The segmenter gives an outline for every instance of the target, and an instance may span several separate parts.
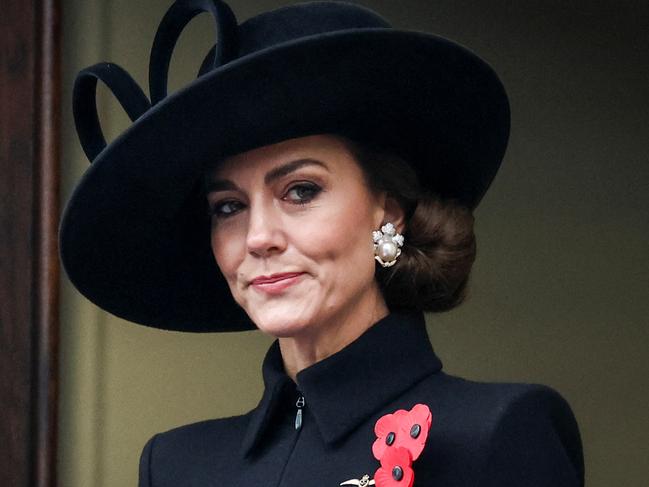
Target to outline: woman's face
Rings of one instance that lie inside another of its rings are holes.
[[[285,141],[239,154],[224,160],[208,174],[208,200],[212,215],[211,244],[216,261],[229,286],[234,298],[261,330],[277,337],[288,337],[353,320],[358,313],[367,313],[385,305],[374,277],[375,267],[372,232],[384,223],[385,196],[372,193],[366,186],[361,169],[343,143],[332,135],[315,135]]]

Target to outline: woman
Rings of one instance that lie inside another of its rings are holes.
[[[81,141],[92,164],[67,205],[61,228],[61,256],[72,282],[90,299],[113,314],[144,325],[187,331],[219,331],[257,328],[277,338],[262,364],[265,388],[260,404],[248,414],[183,426],[151,438],[140,460],[140,486],[269,485],[490,486],[583,486],[583,462],[577,425],[568,405],[555,391],[539,385],[474,383],[444,374],[427,337],[422,311],[448,310],[462,302],[475,252],[472,213],[495,175],[504,152],[510,125],[507,98],[495,73],[477,56],[448,40],[427,34],[394,30],[378,14],[352,4],[333,2],[304,3],[268,12],[238,25],[229,7],[221,1],[182,0],[171,7],[160,24],[150,57],[150,102],[126,72],[109,63],[82,70],[75,86],[75,118]],[[218,41],[204,62],[198,79],[172,96],[166,97],[167,70],[174,44],[185,24],[201,11],[211,12],[217,22]],[[97,78],[109,85],[134,121],[132,127],[106,147],[93,101]]]

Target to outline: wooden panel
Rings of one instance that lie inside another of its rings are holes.
[[[59,138],[59,65],[59,4],[54,0],[27,2],[14,0],[3,2],[0,20],[0,168],[0,331],[0,443],[0,486],[55,486],[56,433],[58,313],[58,264],[56,232],[58,224]]]

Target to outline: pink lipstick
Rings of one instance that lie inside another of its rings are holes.
[[[302,272],[292,272],[290,273],[279,273],[268,276],[259,276],[253,279],[249,284],[257,290],[262,291],[268,294],[275,295],[280,294],[287,288],[298,282],[304,273]]]

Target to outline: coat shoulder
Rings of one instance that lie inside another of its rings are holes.
[[[183,485],[188,469],[192,469],[192,475],[211,471],[214,465],[221,463],[228,465],[228,457],[234,449],[240,448],[241,439],[250,419],[251,412],[242,415],[206,420],[181,426],[156,434],[148,440],[140,456],[139,469],[139,487],[149,487],[155,485]],[[165,480],[161,483],[154,481],[154,477]],[[205,485],[210,485],[211,480],[207,476]],[[215,445],[224,445],[224,448],[215,448]]]
[[[523,412],[535,415],[548,415],[560,421],[574,419],[571,408],[563,396],[556,390],[546,385],[530,383],[490,382],[481,382],[469,380],[439,372],[428,377],[418,385],[420,389],[417,393],[428,397],[440,405],[440,413],[450,414],[452,418],[461,419],[464,424],[468,421],[476,425],[481,425],[481,429],[491,429],[500,423],[503,418]]]
[[[476,486],[502,485],[537,485],[576,486],[583,485],[584,472],[582,446],[577,422],[570,406],[562,395],[550,387],[538,384],[514,383],[492,383],[472,381],[438,372],[418,384],[419,391],[413,391],[430,405],[433,412],[433,426],[430,433],[434,447],[428,453],[431,459],[441,455],[457,467],[463,466],[463,471],[474,479],[482,479]]]

